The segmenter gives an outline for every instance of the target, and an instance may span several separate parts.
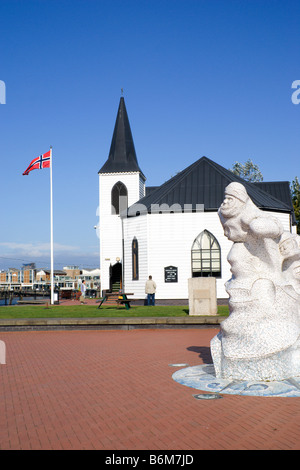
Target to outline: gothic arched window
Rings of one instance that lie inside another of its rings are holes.
[[[139,278],[139,273],[138,254],[138,242],[135,236],[132,241],[132,280],[138,280]]]
[[[221,251],[220,246],[216,238],[208,231],[204,229],[193,242],[191,253],[192,263],[192,277],[221,277]]]
[[[120,214],[120,213],[128,208],[128,195],[126,186],[121,182],[119,180],[113,187],[111,193],[111,202],[112,214]]]

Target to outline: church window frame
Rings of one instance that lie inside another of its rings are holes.
[[[128,191],[126,185],[120,181],[119,181],[113,185],[111,192],[111,208],[112,214],[119,215],[120,213],[128,208]]]
[[[212,233],[205,229],[197,236],[193,243],[191,251],[191,259],[192,277],[212,277],[221,278],[222,274],[221,263],[221,248],[219,243],[215,236]]]
[[[139,280],[139,254],[138,241],[136,237],[134,237],[132,241],[132,280]]]

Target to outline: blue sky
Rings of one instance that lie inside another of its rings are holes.
[[[299,159],[300,139],[300,106],[292,103],[292,82],[300,79],[299,53],[300,41],[300,2],[292,0],[51,0],[0,0],[0,79],[6,84],[6,104],[0,106],[1,210],[0,269],[33,261],[40,267],[50,266],[49,170],[35,170],[25,177],[21,175],[32,159],[53,147],[53,168],[55,267],[60,268],[67,264],[77,264],[83,267],[99,266],[99,244],[94,227],[97,223],[98,189],[98,171],[107,159],[122,87],[131,126],[139,164],[147,178],[146,185],[159,185],[204,155],[229,169],[235,161],[245,162],[249,157],[259,166],[266,181],[281,180],[292,181],[296,175],[300,177]]]

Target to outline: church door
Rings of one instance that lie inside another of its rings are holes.
[[[118,292],[121,288],[122,290],[122,263],[118,262],[117,263],[110,267],[110,288],[111,292]]]

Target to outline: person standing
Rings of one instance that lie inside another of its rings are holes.
[[[148,306],[153,306],[155,305],[155,301],[156,283],[152,280],[152,276],[150,275],[148,280],[146,281],[145,288],[145,292],[147,295],[147,300]]]
[[[84,302],[86,292],[86,288],[85,281],[84,279],[81,284],[81,295],[80,300],[82,305]]]

